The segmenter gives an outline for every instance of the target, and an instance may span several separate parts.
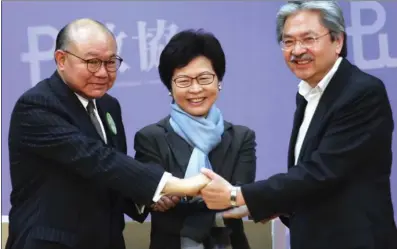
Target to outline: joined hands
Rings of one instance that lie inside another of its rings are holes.
[[[173,177],[168,181],[163,190],[162,194],[168,196],[167,198],[163,198],[161,202],[170,202],[169,196],[176,196],[183,197],[188,196],[192,197],[197,196],[201,196],[204,201],[209,209],[220,210],[226,209],[231,207],[230,202],[230,193],[232,185],[223,178],[212,171],[207,169],[203,168],[202,173],[188,178],[182,179],[177,178]],[[161,204],[158,206],[162,206]]]
[[[190,196],[192,197],[197,196],[203,199],[209,209],[218,210],[223,210],[231,208],[230,197],[232,185],[222,177],[210,170],[203,168],[201,174],[189,178],[181,179],[174,177],[171,178],[164,188],[163,193],[164,194],[158,202],[152,205],[152,209],[155,211],[165,211],[175,206],[180,201],[180,197]]]
[[[247,205],[243,205],[232,208],[230,200],[232,185],[222,177],[211,170],[203,168],[200,174],[189,178],[181,179],[174,177],[167,184],[164,189],[164,194],[158,202],[152,205],[152,210],[163,212],[176,206],[180,202],[181,198],[186,196],[197,197],[201,197],[209,209],[216,210],[221,210],[222,216],[225,218],[230,218],[239,219],[250,215]],[[260,222],[262,223],[266,223],[271,220],[278,217],[280,215],[275,215]]]

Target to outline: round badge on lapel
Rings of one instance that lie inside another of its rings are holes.
[[[117,133],[117,129],[114,121],[111,115],[109,115],[111,114],[107,112],[106,114],[107,122],[113,134],[116,135]]]

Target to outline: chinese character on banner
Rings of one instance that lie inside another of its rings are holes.
[[[114,34],[118,48],[117,46],[117,54],[121,55],[121,51],[123,46],[124,39],[127,38],[127,34],[124,32],[123,31],[119,32],[116,34],[114,30],[115,30],[115,24],[111,23],[107,23],[106,25],[109,30]],[[123,73],[124,72],[130,68],[130,67],[126,61],[125,62],[124,60],[119,69],[119,72]]]
[[[161,53],[166,44],[171,38],[171,37],[177,33],[178,27],[176,24],[172,23],[168,24],[166,20],[157,20],[156,28],[151,28],[147,27],[147,22],[143,21],[138,21],[137,24],[138,36],[132,38],[138,40],[139,51],[140,61],[140,70],[146,72],[147,72],[156,67],[158,67],[159,59]]]
[[[364,70],[384,68],[397,68],[397,58],[391,56],[389,48],[391,48],[392,43],[390,38],[391,32],[387,33],[384,29],[387,18],[387,9],[381,3],[374,1],[360,1],[358,2],[351,2],[350,15],[351,13],[351,27],[346,27],[346,33],[353,38],[352,39],[354,62],[359,67]],[[366,16],[370,12],[374,13],[376,17],[374,22],[370,24],[362,24],[365,14]],[[370,51],[373,48],[379,50],[378,58],[369,59],[364,52]],[[372,43],[365,43],[364,40],[372,36],[378,39],[368,40]]]

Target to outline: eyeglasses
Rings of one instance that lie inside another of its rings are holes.
[[[310,36],[306,37],[301,40],[293,39],[289,38],[283,39],[280,43],[281,49],[285,51],[291,51],[294,47],[295,49],[296,44],[299,43],[300,47],[308,49],[311,48],[318,42],[319,38],[321,38],[331,33],[329,31],[328,33],[315,37]]]
[[[186,88],[191,86],[193,82],[193,80],[196,80],[199,85],[208,85],[214,82],[215,76],[215,74],[206,73],[204,74],[198,75],[197,77],[181,76],[176,77],[173,81],[177,87],[182,88]]]
[[[64,50],[64,52],[73,56],[83,61],[87,64],[87,70],[91,72],[91,73],[95,73],[98,72],[102,65],[103,64],[104,64],[107,71],[109,72],[113,72],[117,71],[121,64],[123,60],[120,56],[115,56],[110,59],[106,61],[96,58],[89,59],[87,60],[80,57],[66,50]]]

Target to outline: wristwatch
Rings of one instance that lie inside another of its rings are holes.
[[[230,203],[232,207],[237,207],[237,192],[238,188],[234,186],[231,188],[230,197]]]

